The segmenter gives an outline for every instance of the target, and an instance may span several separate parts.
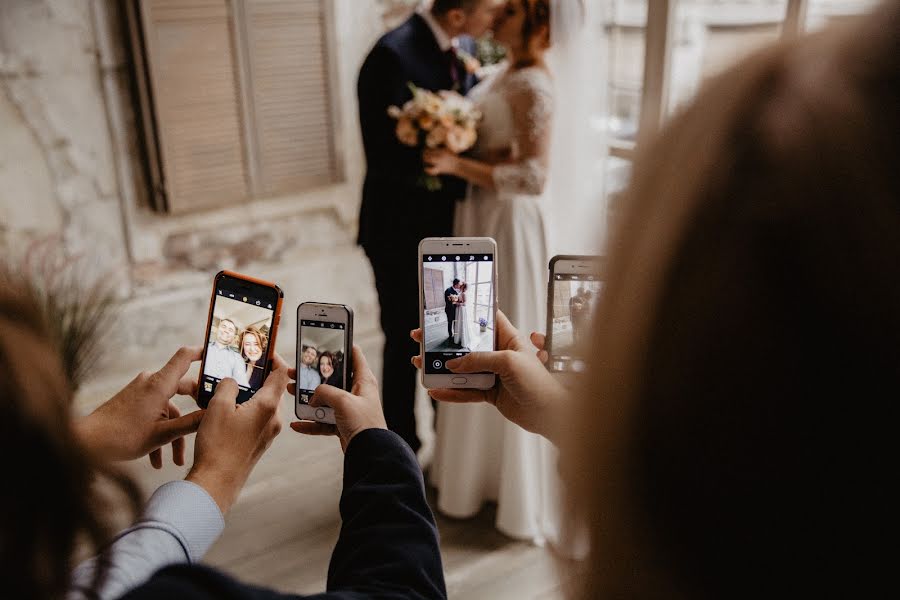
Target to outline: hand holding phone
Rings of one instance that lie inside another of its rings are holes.
[[[353,311],[346,305],[309,302],[297,306],[297,378],[295,396],[295,414],[300,419],[335,424],[334,410],[327,405],[311,406],[310,401],[319,385],[325,384],[344,390],[350,389],[352,378],[352,368],[348,350],[352,348],[353,320]]]
[[[239,386],[237,402],[241,403],[250,399],[261,387],[271,369],[277,331],[281,315],[283,292],[276,284],[228,271],[222,271],[215,276],[207,324],[197,399],[200,408],[206,408],[218,385],[224,378],[233,379]]]
[[[294,431],[310,435],[335,435],[339,437],[344,452],[354,436],[363,431],[374,428],[387,429],[381,403],[378,383],[359,347],[353,346],[352,356],[353,370],[353,384],[349,392],[333,387],[319,387],[311,399],[312,408],[323,406],[332,407],[335,424],[305,421],[291,423],[291,427]]]
[[[454,403],[469,403],[484,402],[495,405],[501,414],[510,421],[529,431],[544,436],[558,445],[560,441],[561,424],[565,418],[564,410],[569,393],[565,387],[545,369],[531,347],[508,320],[502,312],[497,312],[498,350],[489,352],[474,352],[448,362],[447,366],[454,374],[475,371],[492,373],[499,377],[501,383],[488,390],[462,389],[431,389],[430,396],[435,400]],[[412,332],[411,337],[418,342],[422,341],[423,331],[419,329]],[[413,358],[414,365],[421,369],[423,365],[423,356]]]

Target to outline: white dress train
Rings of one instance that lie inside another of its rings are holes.
[[[498,152],[511,151],[511,160],[494,170],[495,191],[471,186],[467,198],[457,206],[455,218],[455,236],[492,236],[497,242],[498,295],[500,308],[523,334],[545,330],[548,257],[543,190],[546,177],[545,162],[533,153],[547,138],[553,110],[553,89],[549,74],[538,68],[530,67],[518,70],[502,70],[476,87],[470,94],[485,115],[474,154],[496,156]],[[438,409],[435,450],[430,479],[438,490],[437,509],[449,516],[463,518],[476,515],[487,500],[498,502],[496,527],[509,536],[540,542],[559,539],[557,458],[555,449],[545,440],[505,420],[492,405],[439,404]]]
[[[454,336],[454,342],[459,345],[461,349],[472,350],[472,345],[473,337],[471,329],[472,324],[469,319],[469,310],[467,304],[465,293],[460,296],[460,302],[457,306],[456,311],[456,332]]]

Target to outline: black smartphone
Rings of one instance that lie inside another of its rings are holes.
[[[353,310],[346,305],[311,302],[299,304],[297,311],[297,351],[297,378],[295,404],[295,413],[298,419],[335,424],[334,410],[329,407],[311,407],[308,402],[319,385],[326,384],[349,391],[352,384]]]
[[[552,258],[549,267],[547,331],[545,348],[549,354],[548,369],[554,372],[581,372],[585,370],[587,354],[590,350],[589,336],[593,325],[593,321],[603,288],[604,280],[603,274],[604,259],[599,256],[558,255]]]
[[[232,378],[239,384],[238,403],[245,402],[260,388],[271,369],[277,331],[280,320],[283,297],[283,291],[274,283],[228,271],[222,271],[215,276],[208,316],[197,398],[198,406],[206,409],[221,379]]]

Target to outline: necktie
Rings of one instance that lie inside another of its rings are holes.
[[[461,77],[460,70],[460,66],[455,47],[451,47],[446,53],[450,66],[450,72],[453,84],[453,89],[457,91],[460,87]]]

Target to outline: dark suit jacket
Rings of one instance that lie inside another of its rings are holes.
[[[367,166],[360,213],[358,243],[367,249],[388,244],[395,247],[399,244],[403,252],[414,252],[421,238],[452,235],[453,203],[465,195],[465,182],[456,178],[442,177],[443,190],[430,192],[417,183],[424,174],[421,149],[404,146],[396,137],[396,120],[387,115],[389,105],[401,106],[413,97],[408,84],[433,91],[453,89],[453,83],[449,58],[441,50],[428,24],[417,13],[400,26],[384,35],[369,53],[360,71],[358,82],[359,115]],[[467,93],[476,82],[460,62],[457,70],[461,77],[459,93]],[[470,39],[461,39],[460,47],[474,54],[474,42]]]
[[[450,296],[453,295],[457,295],[457,296],[461,293],[451,286],[445,290],[444,296],[445,298],[445,312],[451,320],[454,312],[457,306],[451,301]]]
[[[426,500],[422,475],[415,457],[407,444],[395,434],[386,430],[370,429],[360,433],[349,443],[344,462],[344,485],[340,508],[343,525],[329,565],[327,592],[306,597],[325,600],[376,598],[397,599],[432,599],[447,598],[435,522]],[[279,598],[297,597],[241,583],[211,568],[185,565],[162,569],[148,582],[125,596],[127,600],[175,599],[194,600],[272,600]],[[291,556],[284,556],[280,560],[296,562]]]

